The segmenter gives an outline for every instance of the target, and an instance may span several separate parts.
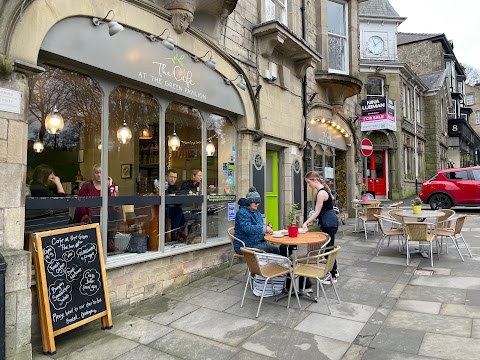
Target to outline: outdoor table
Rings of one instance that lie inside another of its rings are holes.
[[[423,219],[422,221],[426,219],[435,219],[436,223],[436,219],[444,215],[444,213],[440,211],[434,210],[421,210],[420,214],[417,214],[413,213],[413,210],[404,210],[398,212],[397,215],[403,218],[403,223],[405,223],[405,218],[410,218]],[[411,254],[419,253],[422,257],[427,258],[428,258],[428,256],[425,251],[424,252],[421,248],[417,251],[411,252]]]
[[[311,232],[299,233],[297,237],[289,237],[287,232],[285,230],[283,237],[274,237],[273,235],[267,234],[265,236],[265,240],[269,242],[279,244],[283,244],[288,246],[292,246],[292,251],[293,263],[295,267],[297,260],[297,245],[306,245],[314,243],[323,243],[329,241],[329,237],[326,233]],[[310,297],[310,294],[304,293],[298,287],[299,283],[297,278],[297,289],[299,289],[299,295],[302,295]]]

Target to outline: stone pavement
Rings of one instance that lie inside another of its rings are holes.
[[[286,299],[275,302],[273,298],[265,298],[258,320],[255,315],[259,299],[248,290],[244,308],[239,308],[245,281],[244,264],[236,264],[233,269],[233,278],[226,282],[226,269],[163,296],[148,300],[113,316],[113,329],[102,331],[99,322],[94,322],[56,338],[57,354],[53,356],[42,355],[40,346],[35,348],[33,359],[114,359],[118,360],[139,359],[203,359],[262,360],[272,359],[367,359],[480,359],[480,223],[478,215],[467,217],[463,232],[474,254],[473,258],[466,256],[463,263],[451,244],[449,254],[442,253],[439,260],[434,257],[434,267],[430,268],[430,260],[417,255],[412,256],[410,266],[406,266],[406,256],[398,253],[396,240],[383,249],[378,257],[373,254],[379,234],[371,234],[366,242],[363,233],[352,234],[353,220],[348,220],[344,236],[339,229],[336,243],[342,246],[338,259],[340,276],[337,285],[342,303],[338,305],[331,286],[326,287],[332,310],[330,316],[321,297],[317,304],[306,298],[301,298],[302,309],[292,300],[293,308],[286,310]]]

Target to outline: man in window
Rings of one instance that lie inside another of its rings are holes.
[[[171,240],[176,241],[182,239],[186,239],[186,236],[183,230],[185,226],[185,217],[182,208],[178,203],[174,205],[167,205],[166,212],[166,217],[170,219],[171,223]],[[175,195],[178,193],[178,189],[175,184],[177,180],[177,171],[173,169],[168,169],[166,175],[166,195]]]

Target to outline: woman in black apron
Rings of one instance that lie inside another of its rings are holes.
[[[334,203],[333,198],[330,192],[322,183],[320,176],[317,172],[311,171],[305,175],[305,180],[309,188],[317,190],[315,207],[315,211],[311,215],[303,224],[303,229],[308,232],[308,224],[318,218],[322,231],[326,233],[330,236],[330,241],[329,246],[334,246],[335,240],[335,235],[338,229],[338,222],[334,209],[333,211]],[[331,282],[337,282],[337,263],[335,262],[331,274]],[[330,283],[327,280],[325,284]]]

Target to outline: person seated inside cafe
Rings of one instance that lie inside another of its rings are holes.
[[[252,186],[244,198],[240,198],[238,202],[239,208],[236,214],[234,232],[235,236],[245,243],[246,247],[257,248],[270,253],[280,254],[279,248],[274,245],[268,243],[264,238],[265,234],[273,234],[273,231],[271,227],[265,224],[261,212],[257,209],[261,202],[261,198],[255,187]],[[234,244],[234,248],[237,253],[241,254],[241,245],[237,240]]]
[[[201,170],[195,168],[192,172],[192,178],[182,183],[180,191],[185,194],[189,194],[190,195],[199,193],[201,189],[202,178],[202,174]]]
[[[59,177],[54,174],[53,168],[45,164],[41,164],[36,167],[33,172],[32,176],[32,180],[30,184],[30,192],[31,196],[36,197],[61,197],[65,196],[65,192],[63,186]],[[54,186],[53,191],[51,188],[52,184]]]
[[[171,240],[177,241],[181,239],[185,240],[187,236],[184,232],[185,222],[185,217],[182,208],[180,204],[175,204],[171,205],[167,205],[166,213],[166,217],[170,219],[171,223]],[[166,195],[175,195],[179,193],[179,191],[175,184],[177,180],[177,171],[174,169],[169,169],[166,173]]]

